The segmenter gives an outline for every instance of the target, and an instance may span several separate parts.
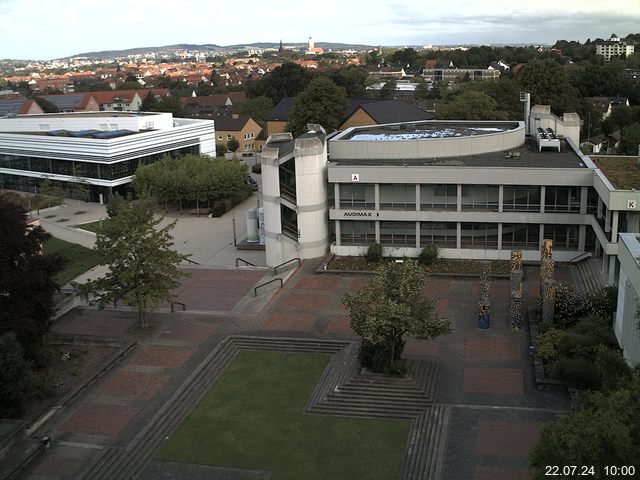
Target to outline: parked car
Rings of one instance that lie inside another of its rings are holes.
[[[259,190],[259,186],[256,180],[254,179],[249,175],[248,174],[245,178],[245,182],[254,192]]]

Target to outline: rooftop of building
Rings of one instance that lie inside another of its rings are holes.
[[[424,122],[406,123],[357,127],[336,139],[355,141],[408,141],[426,139],[473,136],[504,132],[518,128],[518,122],[463,122],[430,121]]]
[[[631,190],[633,189],[640,190],[640,169],[637,156],[592,156],[590,157],[611,183],[616,189],[625,190]]]
[[[12,118],[9,120],[14,120],[40,118],[46,119],[67,118],[111,118],[116,117],[125,118],[129,118],[145,116],[152,116],[163,115],[159,112],[129,112],[107,111],[98,111],[94,112],[80,112],[58,113],[30,114]]]
[[[400,166],[463,167],[536,168],[588,168],[577,153],[565,142],[561,142],[561,151],[544,149],[539,151],[534,138],[527,137],[525,143],[518,148],[487,153],[455,156],[443,158],[403,158],[379,159],[361,158],[337,159],[332,157],[330,160],[333,165],[384,166]],[[331,155],[331,140],[328,147]]]

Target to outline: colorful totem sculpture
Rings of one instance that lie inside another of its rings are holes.
[[[511,288],[510,297],[510,320],[511,328],[518,331],[522,326],[522,320],[523,316],[522,311],[523,271],[522,266],[522,251],[518,250],[511,251],[511,261],[510,284]]]
[[[478,303],[478,328],[482,329],[486,329],[490,328],[490,316],[491,308],[489,295],[491,275],[491,263],[487,261],[480,262],[480,300]]]

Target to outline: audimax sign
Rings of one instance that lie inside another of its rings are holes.
[[[362,211],[361,212],[355,211],[347,211],[343,213],[344,218],[345,217],[373,217],[374,212]],[[375,217],[379,216],[379,213],[375,212]]]

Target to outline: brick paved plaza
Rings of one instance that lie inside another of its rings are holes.
[[[231,311],[263,278],[264,272],[251,270],[194,270],[179,289],[179,299],[188,305],[189,311],[171,314],[167,311],[151,314],[149,318],[159,326],[151,335],[134,335],[127,332],[136,320],[134,313],[121,310],[98,310],[94,308],[78,308],[55,323],[54,332],[135,340],[139,345],[68,407],[62,409],[42,428],[56,438],[56,444],[26,476],[32,480],[77,478],[107,448],[125,449],[185,382],[194,371],[228,334],[358,341],[349,327],[349,318],[341,300],[342,294],[362,288],[368,278],[354,275],[315,274],[319,261],[307,261],[287,282],[282,290],[276,290],[273,299],[257,314],[234,315]],[[527,330],[512,332],[506,319],[508,280],[493,280],[491,289],[492,327],[485,331],[477,329],[476,308],[479,293],[476,279],[437,278],[432,279],[426,289],[428,296],[436,301],[438,311],[454,321],[455,332],[430,343],[407,339],[405,354],[408,358],[438,361],[439,371],[435,401],[450,408],[450,420],[443,436],[445,440],[441,479],[527,479],[527,455],[544,423],[555,419],[569,408],[568,400],[563,393],[538,390],[534,383]],[[536,276],[527,275],[524,289],[528,301],[534,301],[537,290]]]

